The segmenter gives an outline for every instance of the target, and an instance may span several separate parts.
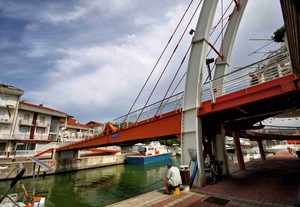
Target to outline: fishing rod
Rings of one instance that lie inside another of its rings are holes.
[[[151,184],[146,186],[147,187],[143,187],[143,189],[147,188],[158,183],[158,182],[162,182],[162,179],[159,180]]]

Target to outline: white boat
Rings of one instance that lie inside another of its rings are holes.
[[[158,142],[152,142],[148,145],[142,144],[140,143],[133,146],[133,154],[126,157],[126,163],[131,164],[145,164],[157,162],[169,159],[173,154],[173,151],[169,151],[165,145],[162,145]]]

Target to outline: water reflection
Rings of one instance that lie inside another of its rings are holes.
[[[44,179],[40,177],[38,182],[37,191],[37,195],[46,197],[46,207],[98,207],[106,206],[113,203],[126,199],[163,187],[162,181],[152,185],[166,175],[167,171],[166,164],[170,162],[170,160],[146,165],[119,165],[93,169],[57,175],[46,176]],[[31,191],[32,179],[24,179],[23,181],[28,191]],[[0,192],[3,192],[10,183],[10,181],[2,181],[0,187]],[[174,156],[171,161],[175,165],[179,166],[180,160]],[[16,185],[12,192],[20,192],[20,188]]]

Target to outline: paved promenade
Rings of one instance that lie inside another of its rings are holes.
[[[300,207],[300,159],[286,152],[282,152],[268,157],[266,161],[257,160],[248,162],[246,171],[239,171],[231,173],[231,177],[225,178],[214,185],[208,185],[202,188],[194,187],[188,192],[182,192],[176,196],[163,194],[163,189],[156,190],[118,203],[109,206],[112,207],[136,207],[140,206],[151,207],[160,207],[164,206],[169,207],[194,207],[198,206],[213,207],[219,206],[236,207]]]

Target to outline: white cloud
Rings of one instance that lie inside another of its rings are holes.
[[[18,54],[26,54],[26,60],[15,67],[12,61],[7,63],[16,71],[23,71],[23,73],[33,73],[30,80],[14,80],[13,76],[9,79],[25,85],[17,87],[26,89],[24,98],[36,103],[45,103],[49,106],[68,113],[75,116],[78,121],[87,121],[96,117],[98,121],[122,115],[127,112],[133,102],[155,63],[186,8],[188,2],[163,0],[157,1],[123,0],[91,0],[74,2],[70,4],[63,1],[45,1],[46,3],[36,5],[30,1],[19,3],[13,3],[3,15],[12,19],[13,23],[20,27],[5,38],[0,36],[1,40],[5,40],[4,48],[15,48]],[[268,0],[258,3],[254,0],[249,2],[247,9],[238,32],[238,36],[233,53],[233,65],[238,66],[245,65],[247,61],[254,61],[246,55],[259,47],[249,42],[249,38],[262,37],[261,35],[271,36],[275,27],[282,25],[279,3]],[[170,63],[171,71],[165,72],[168,74],[175,71],[182,59],[182,50],[180,54],[176,54],[176,61]],[[157,68],[162,69],[175,47],[175,43],[172,43],[170,49]],[[189,46],[192,36],[186,35],[181,45]],[[148,93],[152,88],[155,78],[150,80],[152,86],[147,88]],[[178,41],[180,34],[173,38],[174,42]],[[17,48],[17,45],[23,45],[22,49]],[[154,73],[154,77],[158,77],[158,73]],[[8,58],[4,55],[1,60]],[[187,32],[194,27],[190,26]],[[159,95],[164,95],[161,90]],[[143,105],[140,100],[139,105]],[[189,20],[185,19],[185,23]]]
[[[161,22],[161,25],[154,25],[143,32],[145,33],[133,34],[126,34],[119,38],[114,43],[89,47],[78,48],[56,49],[63,55],[61,59],[57,60],[52,70],[46,74],[49,84],[46,88],[35,91],[27,92],[27,96],[35,97],[35,101],[40,103],[45,102],[48,104],[64,111],[70,111],[76,118],[76,112],[72,111],[70,106],[76,106],[83,109],[88,107],[101,110],[100,108],[109,108],[113,105],[118,105],[118,110],[126,113],[153,67],[157,58],[170,35],[170,31],[173,25],[170,26],[169,22]],[[173,21],[170,17],[169,21]],[[86,114],[87,118],[90,115]],[[125,114],[118,114],[120,116]]]

